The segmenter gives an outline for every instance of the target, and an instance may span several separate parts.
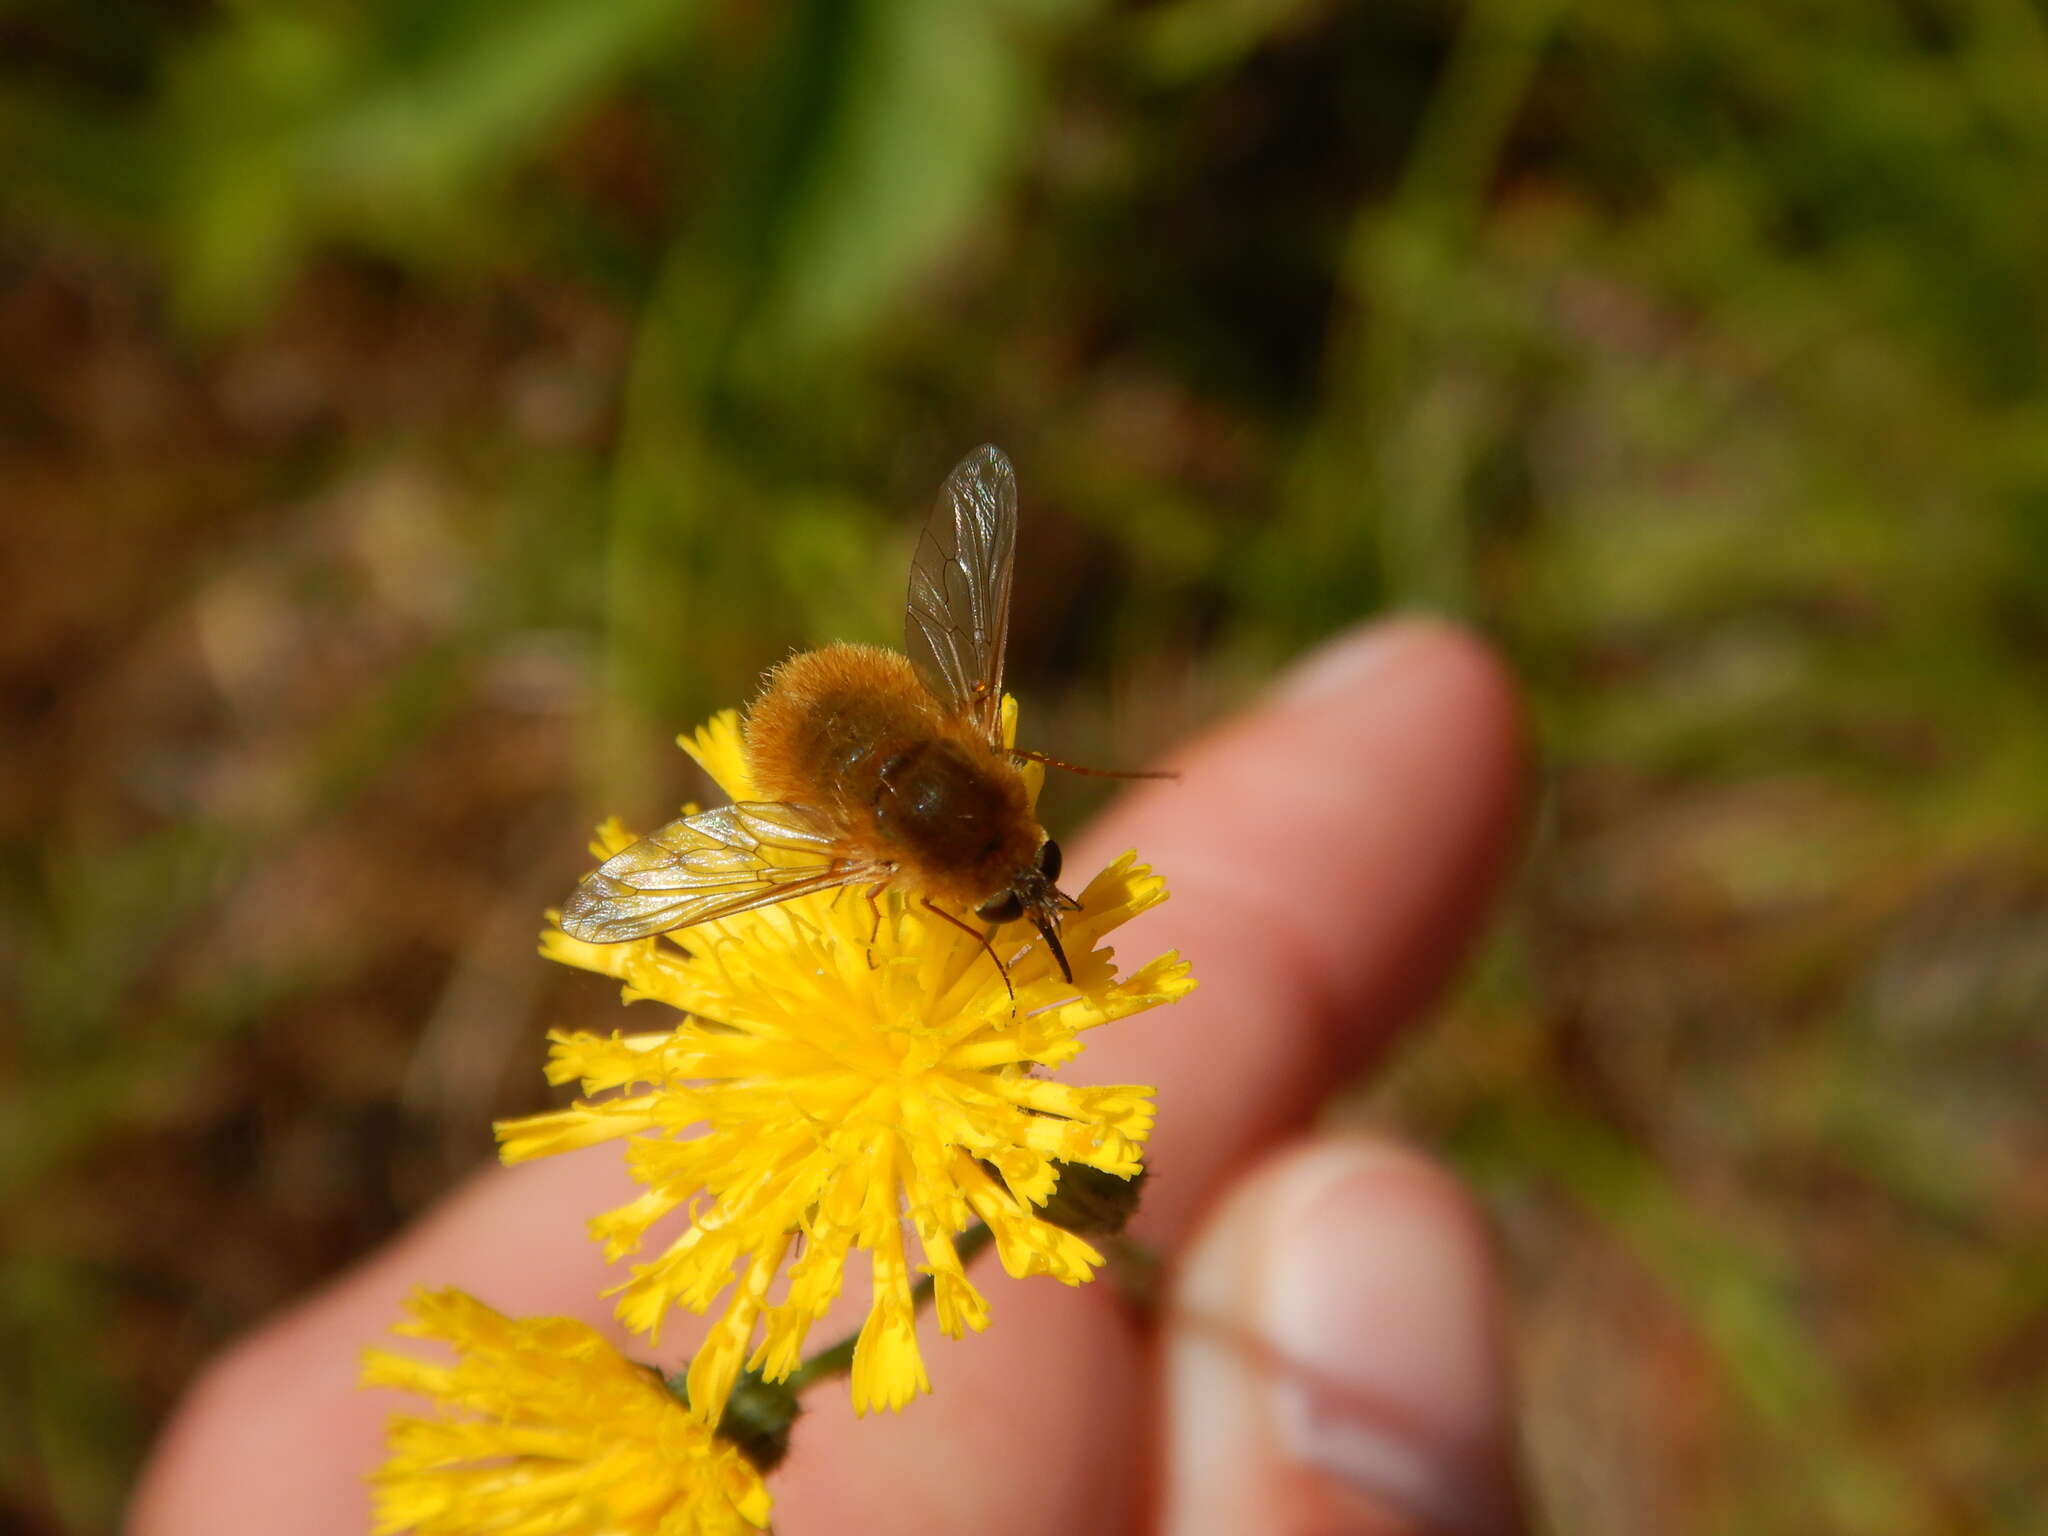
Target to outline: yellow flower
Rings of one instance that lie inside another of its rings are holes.
[[[1083,1283],[1102,1259],[1088,1243],[1037,1215],[1069,1162],[1132,1178],[1154,1118],[1149,1087],[1074,1087],[1037,1075],[1079,1054],[1079,1032],[1183,996],[1194,983],[1171,952],[1119,980],[1102,936],[1165,897],[1164,884],[1126,854],[1089,884],[1062,931],[1075,978],[1068,984],[1028,924],[1008,924],[992,941],[1008,968],[1008,985],[977,937],[894,897],[883,901],[881,927],[859,890],[811,895],[664,937],[598,947],[547,930],[544,955],[623,980],[626,1000],[657,999],[686,1015],[666,1032],[618,1036],[555,1034],[548,1076],[609,1097],[499,1126],[504,1158],[513,1162],[628,1136],[627,1166],[647,1192],[591,1224],[612,1259],[636,1251],[653,1222],[687,1207],[691,1225],[620,1288],[619,1317],[653,1337],[671,1305],[702,1313],[741,1275],[688,1372],[689,1402],[713,1425],[743,1366],[781,1381],[799,1364],[807,1332],[837,1294],[853,1249],[868,1253],[873,1297],[852,1362],[854,1408],[899,1408],[930,1385],[915,1337],[910,1231],[914,1231],[942,1330],[953,1337],[988,1324],[988,1304],[966,1275],[954,1239],[978,1220],[989,1228],[1005,1271]],[[751,798],[736,716],[728,710],[682,744],[735,799]],[[614,822],[601,829],[595,851],[606,856],[631,840]]]
[[[440,1365],[377,1348],[365,1354],[364,1385],[394,1387],[436,1400],[440,1417],[395,1416],[389,1423],[390,1458],[374,1476],[377,1536],[402,1531],[431,1536],[727,1536],[767,1525],[771,1502],[758,1472],[733,1446],[715,1437],[673,1396],[654,1371],[623,1358],[589,1326],[568,1318],[509,1319],[463,1292],[416,1290],[397,1333],[442,1341],[456,1350],[456,1364]]]

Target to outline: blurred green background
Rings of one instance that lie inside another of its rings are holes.
[[[1421,604],[1465,615],[1505,647],[1534,698],[1544,777],[1530,855],[1485,958],[1389,1081],[1351,1105],[1449,1150],[1497,1210],[1518,1279],[1534,1482],[1557,1532],[2038,1532],[2048,1431],[2048,345],[2048,17],[2037,0],[1377,0],[1001,0],[324,0],[10,0],[0,10],[0,1064],[0,1529],[104,1531],[151,1430],[211,1350],[373,1244],[489,1152],[488,1118],[539,1103],[542,1029],[616,1022],[614,1000],[532,957],[537,911],[563,892],[600,808],[646,823],[696,789],[667,740],[796,643],[895,634],[911,530],[949,464],[984,439],[1016,460],[1027,505],[1013,676],[1045,744],[1086,761],[1134,761],[1250,693],[1287,655],[1366,613]]]

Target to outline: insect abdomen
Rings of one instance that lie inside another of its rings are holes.
[[[886,841],[901,846],[922,868],[979,872],[999,855],[1020,809],[987,764],[977,764],[959,744],[944,740],[923,740],[904,745],[879,766],[874,797],[875,828]]]

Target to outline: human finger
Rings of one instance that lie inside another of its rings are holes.
[[[1161,1103],[1140,1227],[1169,1249],[1263,1146],[1299,1132],[1323,1097],[1412,1018],[1471,937],[1514,844],[1521,766],[1516,708],[1502,670],[1476,641],[1441,623],[1406,621],[1349,635],[1311,659],[1265,701],[1176,754],[1182,778],[1133,795],[1080,844],[1076,867],[1092,867],[1133,845],[1167,877],[1174,899],[1118,933],[1119,950],[1136,958],[1173,944],[1190,956],[1202,985],[1176,1007],[1136,1016],[1092,1037],[1075,1076],[1156,1083]],[[782,1480],[790,1528],[1010,1532],[1129,1529],[1144,1498],[1144,1399],[1131,1389],[1147,1367],[1149,1343],[1100,1285],[1032,1297],[1028,1321],[1009,1296],[988,1336],[941,1346],[933,1366],[972,1377],[940,1383],[978,1411],[855,1425],[839,1403],[825,1402]]]
[[[1120,953],[1139,957],[1171,945],[1191,960],[1199,988],[1181,1004],[1128,1019],[1091,1037],[1082,1064],[1089,1079],[1156,1084],[1159,1110],[1140,1230],[1149,1241],[1169,1247],[1249,1156],[1302,1124],[1333,1088],[1376,1057],[1438,987],[1470,942],[1517,843],[1524,761],[1515,689],[1492,652],[1468,633],[1437,620],[1403,619],[1366,627],[1334,640],[1297,667],[1259,707],[1236,716],[1176,756],[1184,777],[1135,792],[1083,841],[1083,868],[1131,846],[1166,876],[1173,897],[1117,934]]]

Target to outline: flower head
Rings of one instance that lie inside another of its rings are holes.
[[[686,1410],[652,1370],[623,1358],[588,1325],[568,1318],[509,1319],[461,1291],[419,1291],[410,1296],[401,1334],[439,1340],[457,1351],[452,1366],[376,1348],[365,1355],[364,1383],[422,1394],[439,1404],[439,1417],[396,1416],[390,1421],[390,1457],[374,1477],[378,1536],[405,1530],[420,1536],[730,1536],[767,1525],[770,1501],[757,1469]]]
[[[873,1292],[852,1365],[855,1409],[898,1408],[930,1384],[915,1340],[911,1232],[945,1333],[985,1328],[989,1306],[967,1276],[954,1238],[981,1221],[1011,1276],[1046,1274],[1072,1285],[1088,1280],[1102,1257],[1082,1239],[1037,1214],[1070,1163],[1133,1178],[1154,1116],[1149,1087],[1073,1087],[1038,1074],[1078,1055],[1080,1032],[1182,996],[1194,983],[1170,952],[1120,979],[1102,936],[1165,896],[1164,884],[1126,855],[1090,883],[1062,927],[1074,980],[1066,982],[1041,938],[1025,922],[1006,925],[991,940],[1000,969],[977,935],[893,897],[874,907],[857,889],[811,895],[661,937],[598,947],[549,929],[544,954],[624,981],[626,1000],[657,999],[685,1015],[666,1031],[624,1036],[554,1035],[549,1077],[613,1096],[499,1126],[504,1156],[512,1162],[626,1136],[628,1166],[646,1193],[591,1224],[613,1259],[636,1251],[654,1222],[687,1207],[690,1225],[621,1287],[620,1318],[652,1336],[673,1305],[704,1313],[730,1285],[733,1291],[688,1371],[691,1406],[714,1425],[743,1365],[779,1381],[798,1365],[807,1332],[837,1294],[856,1249],[866,1254]],[[728,711],[683,744],[736,800],[752,797],[734,714]],[[631,839],[608,823],[594,851],[609,855]]]

